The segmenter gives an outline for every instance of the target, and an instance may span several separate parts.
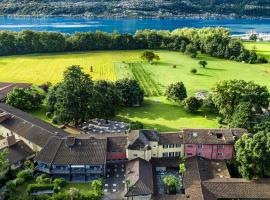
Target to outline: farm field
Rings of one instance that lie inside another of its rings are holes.
[[[42,54],[22,55],[16,56],[12,56],[0,57],[0,80],[8,82],[27,82],[37,84],[41,84],[48,81],[52,83],[58,83],[62,78],[63,73],[68,66],[75,65],[79,65],[83,68],[85,72],[91,75],[94,80],[102,79],[111,80],[116,80],[116,74],[114,64],[116,62],[128,59],[129,60],[137,59],[139,56],[139,51],[116,51],[118,52],[110,51],[101,51],[97,52],[64,53]],[[93,72],[90,72],[90,66],[93,66]]]
[[[187,114],[180,105],[167,101],[163,95],[166,88],[169,84],[180,81],[184,82],[189,96],[200,90],[208,90],[212,88],[216,82],[223,80],[236,79],[252,80],[261,85],[266,85],[270,90],[270,64],[261,65],[257,64],[253,65],[218,59],[203,55],[199,55],[197,59],[192,59],[187,55],[176,52],[161,50],[155,51],[160,57],[160,61],[152,65],[140,60],[141,49],[134,51],[102,51],[71,53],[58,53],[52,54],[30,55],[12,56],[0,57],[0,80],[10,82],[30,82],[36,84],[41,84],[47,81],[55,83],[61,80],[63,71],[70,65],[81,65],[86,73],[90,74],[94,80],[104,79],[112,81],[126,77],[132,77],[138,80],[146,93],[147,97],[143,106],[139,108],[133,108],[123,109],[118,113],[117,118],[135,121],[139,121],[145,124],[145,128],[158,128],[158,130],[167,131],[179,130],[184,127],[202,127],[207,128],[219,126],[216,119],[217,116],[212,116],[202,111],[195,114]],[[270,56],[270,45],[265,43],[256,43],[258,53]],[[45,109],[43,106],[42,109],[34,112],[32,114],[46,121],[50,121],[45,115]],[[206,60],[208,64],[207,68],[203,69],[198,64],[198,60]],[[190,68],[195,68],[199,71],[195,75],[190,73]],[[93,66],[94,72],[90,72],[90,66]],[[251,46],[251,43],[245,45]],[[172,67],[176,64],[176,68]]]

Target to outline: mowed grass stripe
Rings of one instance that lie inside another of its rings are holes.
[[[138,80],[141,85],[145,91],[146,95],[149,96],[161,96],[162,94],[162,93],[159,87],[156,82],[155,82],[151,76],[151,74],[145,70],[142,63],[137,62],[135,63],[131,63],[129,64],[132,72],[136,80]]]

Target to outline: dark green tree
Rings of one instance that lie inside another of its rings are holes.
[[[241,175],[245,178],[250,180],[256,178],[262,178],[266,176],[269,176],[270,172],[270,133],[268,132],[259,132],[252,136],[250,136],[246,134],[239,139],[236,143],[235,148],[236,146],[236,159],[238,163],[239,167],[239,171]]]
[[[187,98],[183,101],[183,103],[184,109],[188,112],[193,113],[198,110],[199,110],[199,109],[202,105],[202,101],[192,96]]]
[[[237,106],[235,111],[232,117],[232,119],[229,125],[233,128],[244,128],[251,131],[253,126],[255,116],[252,110],[252,106],[250,103],[244,102],[242,103],[241,103]]]
[[[141,56],[141,57],[143,60],[147,60],[149,62],[153,62],[155,60],[159,60],[160,59],[159,56],[152,51],[144,51]]]
[[[197,54],[197,49],[195,45],[190,43],[190,45],[189,43],[186,47],[186,53],[190,55],[192,58],[196,58],[198,53]]]
[[[41,106],[45,97],[43,93],[39,90],[35,88],[14,88],[7,96],[6,103],[10,105],[25,111],[27,111],[35,109]]]
[[[261,113],[263,108],[267,108],[269,104],[269,99],[270,95],[266,86],[262,86],[258,85],[253,82],[247,82],[243,80],[226,80],[219,83],[214,87],[213,92],[212,99],[219,111],[225,118],[229,123],[233,115],[236,110],[236,107],[241,103],[246,102],[251,104],[253,109],[255,113]]]
[[[114,83],[108,81],[102,80],[95,82],[94,87],[94,98],[93,102],[95,110],[95,117],[101,118],[105,118],[106,119],[115,115],[117,107],[121,105],[121,94],[120,90],[118,90]]]
[[[56,102],[54,107],[55,109],[55,114],[60,122],[65,123],[71,123],[76,125],[85,121],[86,121],[95,115],[95,109],[93,103],[94,98],[93,95],[94,94],[93,89],[93,82],[88,74],[85,74],[79,66],[70,66],[64,73],[64,79],[57,87],[55,94]]]
[[[166,90],[165,94],[168,99],[176,101],[180,101],[184,100],[187,96],[187,92],[185,86],[183,82],[177,82],[179,83],[171,84],[169,85]]]
[[[204,60],[200,60],[202,61],[199,61],[199,65],[204,68],[208,65],[208,62]]]
[[[254,128],[253,126],[254,132],[258,132],[262,131],[266,132],[270,132],[270,117],[268,116],[263,116],[265,117],[261,117],[254,126]]]
[[[167,190],[167,193],[171,194],[175,194],[177,189],[180,185],[179,179],[176,176],[168,175],[163,178],[163,182]]]
[[[128,107],[141,105],[143,102],[144,96],[144,92],[141,88],[138,82],[138,81],[126,78],[125,79],[119,80],[115,83],[117,88],[121,93],[122,104],[125,106],[129,106]]]

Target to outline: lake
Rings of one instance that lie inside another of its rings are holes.
[[[101,30],[101,31],[110,32],[117,31],[123,33],[134,33],[138,30],[146,29],[169,30],[173,30],[178,28],[189,27],[201,28],[204,27],[225,27],[230,29],[233,34],[237,35],[246,33],[250,31],[255,31],[259,32],[270,33],[270,19],[178,19],[130,19],[97,19],[79,18],[57,17],[6,17],[2,16],[0,19],[0,30],[5,30],[20,31],[28,29],[28,30],[45,31],[57,31],[65,33],[83,32]]]

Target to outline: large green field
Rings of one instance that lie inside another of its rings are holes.
[[[195,114],[189,114],[185,112],[181,106],[175,103],[167,101],[163,95],[166,88],[169,84],[180,81],[184,82],[188,91],[188,95],[194,95],[195,92],[201,90],[209,90],[219,81],[223,80],[236,79],[252,80],[259,84],[265,85],[270,89],[270,64],[259,65],[259,64],[250,65],[227,60],[223,60],[201,55],[196,59],[192,59],[188,56],[177,52],[161,50],[155,52],[160,56],[160,61],[152,65],[140,60],[141,49],[134,51],[104,51],[73,53],[61,53],[37,55],[32,55],[10,56],[0,58],[0,80],[11,82],[29,82],[39,84],[49,81],[55,83],[62,79],[62,74],[66,67],[72,65],[81,65],[86,73],[88,73],[96,80],[101,79],[114,80],[126,77],[133,77],[138,80],[148,96],[143,106],[139,108],[122,109],[117,117],[122,118],[141,121],[146,125],[146,128],[157,128],[162,131],[177,130],[184,127],[218,127],[217,118],[202,111]],[[270,57],[270,43],[256,43],[256,49],[259,53]],[[200,59],[207,60],[208,64],[207,68],[203,69],[197,64]],[[44,109],[33,113],[39,117],[47,120],[44,116]],[[190,73],[190,68],[195,68],[199,71],[195,75]],[[253,43],[247,43],[246,46],[252,49]],[[94,72],[90,73],[90,66],[93,66]],[[176,64],[176,68],[172,67]]]

